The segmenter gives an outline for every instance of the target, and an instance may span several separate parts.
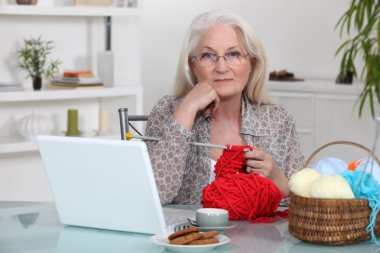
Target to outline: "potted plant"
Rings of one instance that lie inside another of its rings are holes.
[[[42,77],[48,78],[53,77],[58,71],[58,67],[61,62],[60,60],[51,60],[50,63],[47,62],[47,58],[51,51],[54,47],[52,41],[43,41],[40,35],[37,39],[33,38],[28,39],[24,39],[24,44],[22,48],[18,51],[19,55],[19,67],[20,67],[28,71],[28,77],[31,77],[33,81],[33,90],[40,90],[42,86]]]
[[[352,31],[354,35],[343,42],[337,50],[336,55],[341,54],[340,77],[345,78],[351,71],[356,78],[357,76],[357,70],[356,65],[359,58],[363,59],[363,66],[360,77],[364,80],[364,88],[358,99],[359,103],[359,116],[362,115],[364,105],[368,98],[372,118],[375,117],[375,101],[380,102],[380,14],[380,0],[352,0],[348,10],[342,16],[337,23],[336,28],[340,28],[340,37],[345,30],[349,36]]]

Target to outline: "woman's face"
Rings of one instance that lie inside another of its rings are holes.
[[[252,70],[252,63],[242,42],[236,30],[230,26],[222,25],[217,25],[208,29],[201,38],[195,52],[195,57],[190,59],[190,65],[193,72],[196,77],[198,82],[203,81],[208,81],[214,83],[213,87],[221,99],[229,98],[237,96],[240,96],[246,85],[250,74]],[[225,56],[224,58],[217,56]],[[215,64],[212,63],[217,60]]]

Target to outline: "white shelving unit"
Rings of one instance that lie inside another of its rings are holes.
[[[0,5],[0,15],[23,15],[46,16],[81,16],[94,17],[117,16],[139,16],[140,12],[139,8],[113,7],[94,7],[72,6],[33,6],[11,5]]]
[[[96,65],[94,61],[97,52],[105,49],[100,41],[104,38],[102,22],[110,17],[115,17],[112,34],[116,34],[115,47],[116,56],[115,63],[118,68],[118,75],[113,87],[107,88],[47,90],[35,91],[30,90],[13,92],[0,92],[0,200],[52,201],[53,199],[36,143],[35,141],[23,139],[17,132],[15,128],[18,120],[36,110],[36,112],[52,119],[55,124],[53,135],[62,135],[67,128],[67,110],[73,108],[78,109],[79,117],[79,129],[84,132],[84,136],[97,138],[120,139],[119,115],[117,109],[123,107],[128,108],[130,115],[143,113],[143,90],[139,80],[140,66],[140,59],[139,20],[140,8],[112,7],[54,6],[40,6],[0,5],[0,17],[7,21],[2,25],[8,25],[8,31],[14,28],[13,19],[16,23],[21,16],[24,23],[31,19],[33,24],[30,29],[40,30],[39,23],[56,22],[61,26],[65,25],[64,19],[69,19],[68,26],[75,26],[77,35],[83,29],[83,34],[88,35],[85,39],[79,42],[81,51],[70,51],[70,57],[74,58],[79,57],[81,61],[84,56],[90,58],[91,69]],[[110,113],[110,130],[108,134],[99,136],[93,136],[86,133],[97,132],[99,125],[99,109],[108,109]],[[72,43],[72,39],[68,36],[63,38],[52,32],[57,38]],[[127,33],[128,37],[120,36],[120,32]],[[44,29],[54,29],[48,25]],[[83,41],[88,43],[88,46],[83,46]],[[19,32],[25,35],[25,29]],[[14,36],[10,41],[16,41]],[[61,17],[56,21],[55,17]]]
[[[14,103],[21,102],[29,104],[29,103],[42,103],[45,101],[58,101],[82,99],[99,99],[100,102],[107,98],[114,98],[129,99],[132,95],[135,99],[135,109],[137,115],[142,113],[142,86],[129,86],[127,87],[118,87],[88,90],[84,89],[80,90],[76,89],[70,90],[52,90],[32,91],[8,92],[0,93],[0,105],[6,106],[8,102]],[[37,151],[38,149],[35,141],[31,141],[23,139],[17,136],[17,137],[7,136],[0,138],[0,154],[20,153],[21,152]],[[112,135],[108,136],[100,136],[103,138],[112,138],[119,137],[119,135]]]
[[[79,89],[46,90],[36,91],[28,91],[6,92],[0,93],[0,103],[7,102],[35,101],[54,100],[80,99],[81,98],[91,98],[114,97],[121,96],[136,95],[140,96],[142,90],[142,86],[120,86],[118,87],[107,88]]]

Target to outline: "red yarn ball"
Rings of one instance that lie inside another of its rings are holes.
[[[222,208],[229,211],[229,218],[232,220],[248,220],[252,222],[271,222],[275,212],[278,207],[281,200],[284,196],[277,186],[270,180],[255,173],[249,174],[245,173],[245,149],[253,150],[251,146],[232,146],[225,150],[215,166],[216,180],[204,188],[203,193],[203,197],[201,201],[203,207],[216,208]]]

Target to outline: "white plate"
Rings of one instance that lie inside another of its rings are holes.
[[[214,238],[219,238],[219,243],[204,245],[179,245],[169,244],[168,235],[170,234],[166,234],[164,235],[156,235],[151,237],[150,240],[154,244],[162,246],[169,250],[177,252],[189,253],[202,252],[211,250],[214,248],[228,243],[230,240],[227,236],[223,235],[219,235]]]
[[[198,225],[198,228],[202,231],[215,230],[224,231],[226,229],[230,229],[236,227],[236,224],[232,223],[228,223],[227,226],[219,227],[199,227]]]

